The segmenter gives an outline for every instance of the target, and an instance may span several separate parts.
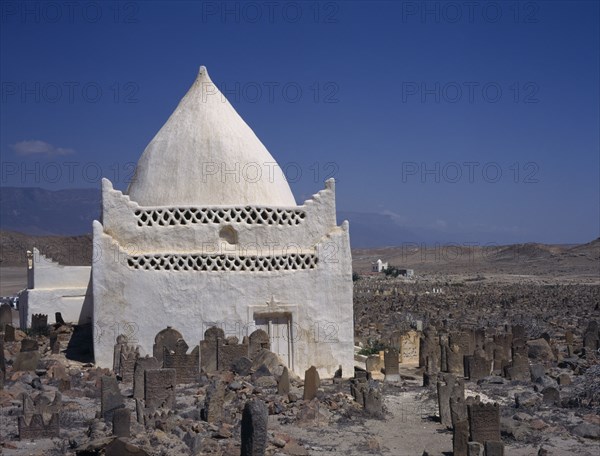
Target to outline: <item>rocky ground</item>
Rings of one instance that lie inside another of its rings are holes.
[[[516,324],[525,326],[528,340],[548,340],[548,350],[528,352],[532,378],[512,380],[495,373],[476,382],[465,380],[466,395],[501,404],[501,433],[506,455],[600,455],[600,361],[582,349],[584,332],[590,321],[600,321],[600,273],[597,255],[598,241],[584,246],[522,247],[518,253],[501,249],[494,251],[494,263],[423,261],[413,280],[368,274],[369,264],[389,251],[354,252],[355,266],[360,278],[355,282],[355,341],[366,349],[390,346],[390,333],[434,325],[451,330],[463,327],[483,328],[492,333]],[[317,399],[303,401],[303,379],[291,378],[290,394],[276,393],[281,368],[272,364],[263,369],[257,364],[245,376],[230,371],[199,376],[197,383],[177,386],[175,412],[149,427],[137,422],[131,384],[118,384],[132,415],[130,443],[150,455],[201,454],[240,455],[241,414],[246,401],[256,396],[268,404],[268,455],[397,455],[452,455],[452,432],[439,422],[436,386],[422,387],[423,367],[400,364],[400,383],[383,382],[382,372],[372,372],[383,399],[382,415],[370,415],[351,397],[349,380],[322,379]],[[25,334],[17,330],[17,342],[5,342],[6,380],[0,395],[0,454],[15,455],[103,454],[112,438],[112,423],[100,418],[100,378],[111,372],[65,357],[73,327],[61,326],[61,353],[51,354],[48,337],[36,335],[42,356],[37,371],[14,372],[13,364]],[[17,416],[22,413],[22,395],[46,394],[51,400],[59,389],[62,395],[59,439],[18,440]],[[200,418],[209,388],[218,380],[226,387],[221,416],[210,423]],[[23,273],[1,267],[13,288],[22,288]],[[558,400],[550,400],[541,392],[550,387],[559,392]],[[573,332],[572,352],[568,351],[564,334]],[[519,258],[518,264],[505,258]]]
[[[421,455],[425,452],[432,455],[452,454],[452,432],[439,424],[435,387],[422,388],[422,367],[401,365],[401,381],[397,383],[382,382],[383,414],[377,417],[369,414],[351,397],[348,381],[336,382],[332,379],[323,379],[316,399],[303,401],[303,381],[293,377],[289,394],[277,394],[277,384],[281,366],[272,361],[262,366],[254,365],[246,376],[229,371],[199,376],[198,383],[178,386],[176,390],[176,406],[173,413],[150,427],[137,423],[131,384],[119,383],[126,405],[132,412],[131,443],[151,455],[195,454],[240,455],[240,419],[245,402],[254,396],[266,402],[269,410],[267,455]],[[4,390],[0,392],[0,424],[3,453],[9,455],[103,454],[104,447],[113,439],[111,425],[100,418],[100,378],[111,371],[67,359],[63,350],[58,354],[51,353],[47,336],[37,336],[42,358],[35,372],[13,372],[12,365],[21,345],[20,341],[5,343],[7,370]],[[577,356],[566,358],[560,356],[553,360],[530,359],[532,363],[546,361],[549,366],[536,381],[511,381],[498,376],[491,376],[476,382],[466,382],[466,395],[501,404],[501,429],[507,455],[597,455],[600,447],[600,363]],[[18,440],[17,416],[22,413],[22,395],[46,394],[51,400],[59,389],[62,395],[60,438],[33,440]],[[201,410],[205,405],[207,389],[217,381],[223,382],[226,392],[218,419],[208,422],[201,419]],[[540,392],[546,386],[560,388],[560,404],[548,404]],[[66,325],[58,328],[63,346],[68,343],[72,328]],[[376,371],[373,375],[376,382],[384,377]],[[18,330],[17,340],[27,336]]]

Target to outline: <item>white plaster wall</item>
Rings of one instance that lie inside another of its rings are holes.
[[[65,266],[60,264],[40,253],[38,249],[34,247],[32,261],[31,263],[33,271],[33,289],[40,289],[69,288],[77,288],[86,287],[90,278],[91,270],[91,266]]]
[[[275,248],[290,246],[290,251],[295,245],[312,248],[331,229],[336,226],[335,191],[335,184],[332,178],[326,184],[326,188],[314,195],[301,206],[290,206],[286,208],[306,211],[306,217],[299,225],[291,226],[251,224],[243,223],[201,224],[191,224],[176,226],[139,227],[133,211],[142,207],[114,188],[108,179],[103,179],[103,220],[104,231],[114,237],[125,250],[134,255],[146,252],[156,253],[165,252],[173,253],[180,252],[188,252],[191,246],[195,246],[194,250],[200,252],[203,248],[208,253],[217,253],[212,251],[214,246],[222,249],[222,245],[219,241],[219,230],[225,225],[230,225],[237,231],[240,246],[248,246],[261,245],[264,256]],[[242,207],[244,206],[202,206],[210,208]],[[158,207],[142,206],[146,209],[153,209]]]
[[[65,322],[84,324],[92,322],[92,291],[90,282],[92,268],[88,266],[64,266],[41,254],[38,249],[34,248],[28,262],[28,289],[21,294],[19,303],[20,325],[23,329],[30,327],[32,314],[48,314],[48,324],[55,323],[55,312],[60,312]]]
[[[94,221],[94,251],[93,284],[94,300],[95,358],[98,365],[109,368],[112,364],[113,348],[116,336],[121,333],[133,334],[145,353],[151,353],[154,336],[168,325],[180,331],[190,346],[197,345],[209,325],[216,322],[245,325],[252,324],[255,310],[268,312],[267,302],[276,299],[278,311],[290,312],[295,332],[293,346],[294,372],[301,376],[310,365],[315,365],[322,376],[332,376],[340,364],[346,377],[353,375],[353,340],[352,271],[348,224],[336,227],[334,184],[331,180],[325,189],[300,207],[307,209],[307,217],[299,227],[284,227],[229,223],[239,232],[240,245],[249,240],[260,245],[295,242],[305,250],[314,252],[319,258],[318,267],[310,270],[259,272],[237,271],[159,271],[133,270],[126,265],[127,253],[122,247],[134,242],[138,251],[131,254],[150,252],[198,252],[203,242],[214,242],[222,225],[202,224],[177,227],[138,227],[129,215],[132,203],[105,182],[103,189],[103,225]]]
[[[24,311],[24,317],[21,321],[21,328],[31,327],[32,314],[48,314],[48,324],[56,323],[55,316],[55,312],[60,312],[65,322],[80,324],[92,323],[92,314],[93,310],[92,305],[84,305],[84,301],[92,299],[91,291],[86,287],[80,288],[69,288],[35,289],[26,291],[26,302],[22,303]]]

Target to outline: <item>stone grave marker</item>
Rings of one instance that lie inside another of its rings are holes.
[[[307,400],[309,401],[316,397],[318,388],[320,387],[320,378],[317,370],[313,365],[307,370],[305,371],[304,390],[303,396],[303,400]]]
[[[205,372],[213,372],[218,370],[218,348],[225,339],[225,335],[223,329],[214,326],[207,329],[204,334],[204,339],[200,343],[200,367]]]
[[[101,376],[101,415],[105,422],[111,422],[114,411],[125,406],[123,397],[120,392],[116,377],[110,376]]]
[[[134,368],[133,387],[133,397],[136,399],[144,399],[144,372],[149,369],[160,369],[160,363],[156,358],[148,356],[142,357],[138,357],[135,364]]]
[[[175,405],[175,396],[176,374],[175,369],[148,369],[144,371],[144,399],[146,407],[153,409],[160,408],[164,408],[173,409]]]
[[[14,342],[16,341],[15,336],[15,328],[11,325],[13,324],[6,324],[4,330],[5,331],[4,336],[4,340],[7,342]]]
[[[258,329],[252,333],[249,337],[248,357],[253,360],[258,354],[258,353],[264,349],[270,350],[270,339],[268,334],[264,330]]]
[[[5,325],[10,324],[12,325],[12,309],[10,305],[8,304],[3,304],[1,305],[0,306],[0,332],[4,332],[4,329]]]
[[[287,367],[284,367],[283,372],[278,381],[278,394],[281,395],[285,395],[289,394],[290,390],[290,385],[289,372]]]
[[[499,406],[497,403],[491,404],[485,404],[480,402],[468,405],[468,412],[470,432],[470,440],[484,444],[488,441],[500,441],[500,421]]]
[[[399,368],[399,355],[398,351],[394,348],[389,348],[384,354],[385,377],[385,381],[390,382],[396,382],[400,381]]]
[[[267,434],[268,412],[266,404],[258,398],[251,401],[247,402],[242,413],[241,428],[241,456],[264,456],[267,443]]]
[[[458,421],[454,424],[453,431],[453,456],[468,456],[468,447],[469,429],[468,422],[465,418],[465,420]]]
[[[38,335],[46,335],[48,330],[48,315],[44,314],[32,314],[31,325],[31,333]]]
[[[189,347],[183,338],[180,338],[176,343],[172,353],[165,345],[163,348],[163,366],[166,368],[172,368],[176,370],[177,384],[192,383],[196,381],[199,373],[199,346],[195,347],[189,355],[187,352]]]
[[[485,456],[504,456],[504,443],[501,441],[486,441],[485,444]]]
[[[161,363],[161,367],[163,367],[163,355],[165,346],[169,351],[174,351],[176,344],[178,340],[183,338],[180,332],[176,330],[169,326],[167,328],[159,332],[155,337],[155,341],[153,347],[153,356]]]
[[[114,411],[112,420],[113,426],[113,435],[120,437],[129,438],[131,433],[130,429],[131,423],[131,411],[126,408],[120,408]]]
[[[205,400],[204,407],[201,411],[201,417],[205,422],[213,423],[222,419],[223,413],[223,408],[225,393],[225,384],[217,379],[211,383],[207,390]]]

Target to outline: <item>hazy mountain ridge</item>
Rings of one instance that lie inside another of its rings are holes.
[[[101,202],[101,190],[92,188],[53,190],[30,187],[0,187],[0,230],[11,231],[39,236],[70,236],[90,234],[92,230],[92,220],[100,218]],[[350,240],[353,248],[376,248],[384,246],[404,246],[408,248],[441,245],[452,243],[466,246],[475,245],[509,245],[523,240],[513,236],[505,234],[501,236],[496,233],[483,231],[457,233],[425,227],[408,227],[399,225],[392,215],[385,213],[369,213],[338,210],[337,215],[338,224],[347,219],[350,223]],[[496,252],[499,257],[503,255],[512,257],[514,252],[507,250]],[[538,254],[551,255],[553,251],[541,249]],[[532,250],[534,244],[528,244]]]

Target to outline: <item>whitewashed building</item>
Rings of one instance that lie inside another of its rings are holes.
[[[380,259],[376,260],[378,261],[372,263],[372,272],[376,272],[379,273],[384,271],[388,268],[388,264],[386,261],[385,263]]]
[[[91,278],[91,266],[65,266],[40,253],[38,249],[34,247],[33,252],[27,251],[27,288],[19,294],[19,307],[20,327],[24,329],[31,326],[31,318],[33,314],[48,314],[48,324],[55,323],[55,312],[60,312],[65,321],[80,324],[88,324],[92,322],[92,312],[93,308],[90,282]]]
[[[335,185],[333,179],[326,181],[325,188],[298,206],[285,178],[269,152],[211,81],[205,68],[201,67],[198,77],[165,124],[148,145],[139,160],[133,180],[125,193],[115,190],[109,180],[104,179],[102,185],[102,219],[93,223],[94,248],[93,281],[94,311],[94,349],[96,364],[111,367],[116,334],[124,333],[150,354],[155,335],[168,325],[180,331],[190,345],[198,343],[206,329],[213,325],[222,326],[226,335],[245,336],[257,328],[264,328],[270,335],[272,349],[299,375],[313,364],[322,375],[332,376],[341,364],[344,376],[353,376],[353,284],[348,222],[336,224]]]

